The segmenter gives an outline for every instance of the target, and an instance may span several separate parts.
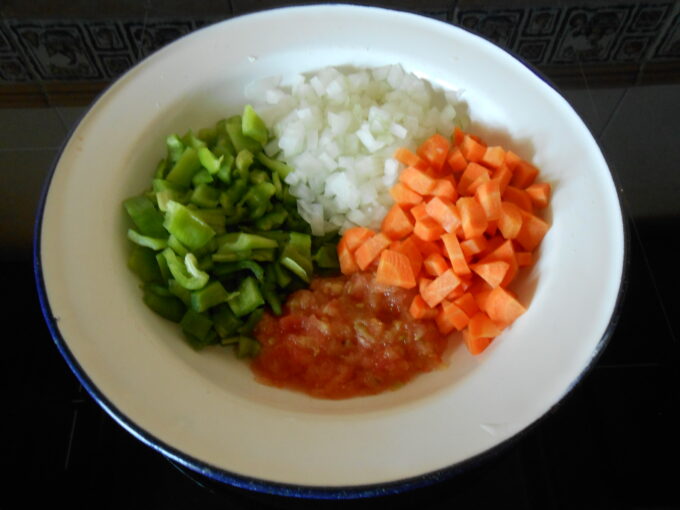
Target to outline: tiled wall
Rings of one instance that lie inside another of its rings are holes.
[[[0,103],[51,104],[87,104],[94,94],[141,59],[172,41],[203,26],[234,16],[266,8],[309,2],[230,0],[201,2],[199,7],[180,1],[106,1],[96,2],[74,1],[67,7],[57,8],[63,2],[6,0],[0,7]],[[648,1],[604,0],[585,2],[549,2],[544,0],[505,2],[438,0],[399,0],[376,2],[355,2],[389,7],[412,11],[464,27],[502,46],[534,66],[559,85],[581,83],[586,76],[589,85],[633,83],[642,77],[640,71],[644,68],[647,81],[664,81],[680,75],[680,2],[671,0]]]

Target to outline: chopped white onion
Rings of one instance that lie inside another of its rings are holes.
[[[426,81],[406,71],[399,65],[343,72],[330,66],[310,75],[295,75],[289,85],[284,86],[277,76],[255,82],[246,88],[246,94],[271,130],[275,139],[264,148],[268,155],[280,157],[295,169],[286,178],[290,191],[298,200],[298,209],[302,217],[311,224],[313,234],[320,235],[339,228],[341,232],[356,225],[377,228],[393,202],[388,190],[397,182],[400,165],[392,156],[398,147],[405,147],[414,150],[425,138],[437,132],[449,137],[456,122],[465,118],[464,109],[457,113],[460,105],[457,92],[436,90]]]

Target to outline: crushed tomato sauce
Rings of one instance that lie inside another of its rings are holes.
[[[420,373],[430,371],[441,366],[443,353],[447,345],[447,338],[440,334],[433,321],[413,320],[408,310],[416,291],[381,285],[375,282],[374,275],[369,273],[357,273],[349,276],[313,279],[309,289],[298,291],[289,296],[281,316],[277,317],[267,313],[255,328],[255,334],[261,345],[261,350],[251,366],[258,379],[267,384],[298,390],[316,397],[335,399],[374,394],[401,386]]]

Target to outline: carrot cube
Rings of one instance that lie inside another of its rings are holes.
[[[481,160],[481,163],[490,168],[494,169],[500,167],[505,161],[505,151],[502,147],[498,146],[491,146],[486,148],[484,155]]]
[[[524,160],[521,160],[513,170],[513,177],[510,184],[521,189],[524,189],[533,183],[539,172],[537,168]]]
[[[440,302],[446,298],[448,294],[456,288],[461,282],[460,280],[451,269],[448,269],[436,278],[428,285],[426,287],[421,295],[427,304],[431,307],[437,306]]]
[[[409,308],[409,311],[412,317],[416,319],[431,319],[436,317],[438,313],[437,308],[430,308],[425,302],[419,294],[416,294],[413,299]]]
[[[391,240],[386,235],[381,232],[369,239],[356,249],[354,253],[355,259],[359,268],[363,271],[375,260],[380,256],[381,252],[391,244]]]
[[[384,218],[381,225],[381,231],[391,239],[401,239],[408,235],[413,231],[414,223],[405,210],[398,204],[394,204]]]
[[[448,263],[443,256],[438,253],[433,253],[427,256],[423,262],[423,266],[426,272],[430,275],[435,277],[440,275],[450,267]]]
[[[399,175],[399,181],[414,191],[422,195],[428,194],[435,186],[435,179],[422,170],[416,167],[411,166],[404,169]]]
[[[532,251],[539,245],[549,229],[548,223],[534,215],[525,211],[522,211],[522,226],[516,238],[517,242],[527,251]]]
[[[463,139],[459,146],[462,153],[464,157],[467,161],[473,162],[477,162],[481,161],[484,155],[486,150],[486,146],[478,141],[470,135],[466,134]]]
[[[486,214],[480,203],[473,197],[462,197],[456,202],[461,218],[461,225],[464,233],[464,237],[468,239],[482,235],[485,231],[488,225]]]
[[[463,310],[454,303],[445,300],[441,305],[438,313],[435,319],[436,323],[441,334],[445,335],[453,331],[454,329],[459,331],[466,327],[469,321],[469,318]]]
[[[413,233],[424,241],[434,241],[440,238],[440,237],[445,231],[443,227],[434,219],[428,216],[425,216],[416,221]]]
[[[460,215],[457,208],[453,202],[443,197],[435,197],[428,201],[425,208],[427,215],[437,221],[447,233],[455,232],[458,227],[461,223]]]
[[[439,134],[434,134],[424,141],[417,150],[418,156],[430,163],[430,164],[435,170],[440,171],[446,161],[450,146],[449,141],[443,136]]]
[[[534,183],[526,187],[525,191],[530,197],[532,201],[534,206],[539,209],[545,208],[549,202],[551,191],[551,185],[547,182],[542,182],[540,183]]]
[[[390,194],[397,204],[408,206],[414,206],[423,201],[422,195],[416,192],[401,182],[397,182],[390,190]]]
[[[500,185],[499,181],[491,180],[481,184],[475,191],[475,195],[484,210],[486,214],[487,220],[492,221],[500,219],[501,209],[501,198]]]
[[[376,281],[381,284],[386,285],[391,285],[407,289],[415,287],[416,283],[409,260],[404,254],[390,249],[384,249],[380,255],[380,259],[376,273]]]

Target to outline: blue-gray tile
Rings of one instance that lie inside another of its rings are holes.
[[[601,145],[620,180],[629,211],[636,218],[653,218],[675,216],[680,215],[680,174],[677,170],[680,159],[680,144],[677,137],[680,132],[680,84],[638,87],[629,89],[601,138]]]
[[[599,137],[607,122],[610,118],[626,90],[625,88],[612,88],[592,89],[581,88],[577,89],[565,89],[560,91],[565,98],[579,115],[591,131],[595,137]]]
[[[37,149],[55,148],[60,146],[66,134],[64,127],[55,109],[51,108],[0,108],[0,149]]]
[[[62,122],[67,133],[74,129],[78,123],[82,118],[88,110],[89,107],[82,107],[78,106],[70,107],[56,107],[57,112]]]
[[[0,237],[2,244],[0,251],[0,259],[6,260],[31,258],[33,230],[38,202],[45,182],[58,151],[54,149],[35,150],[0,151]]]

